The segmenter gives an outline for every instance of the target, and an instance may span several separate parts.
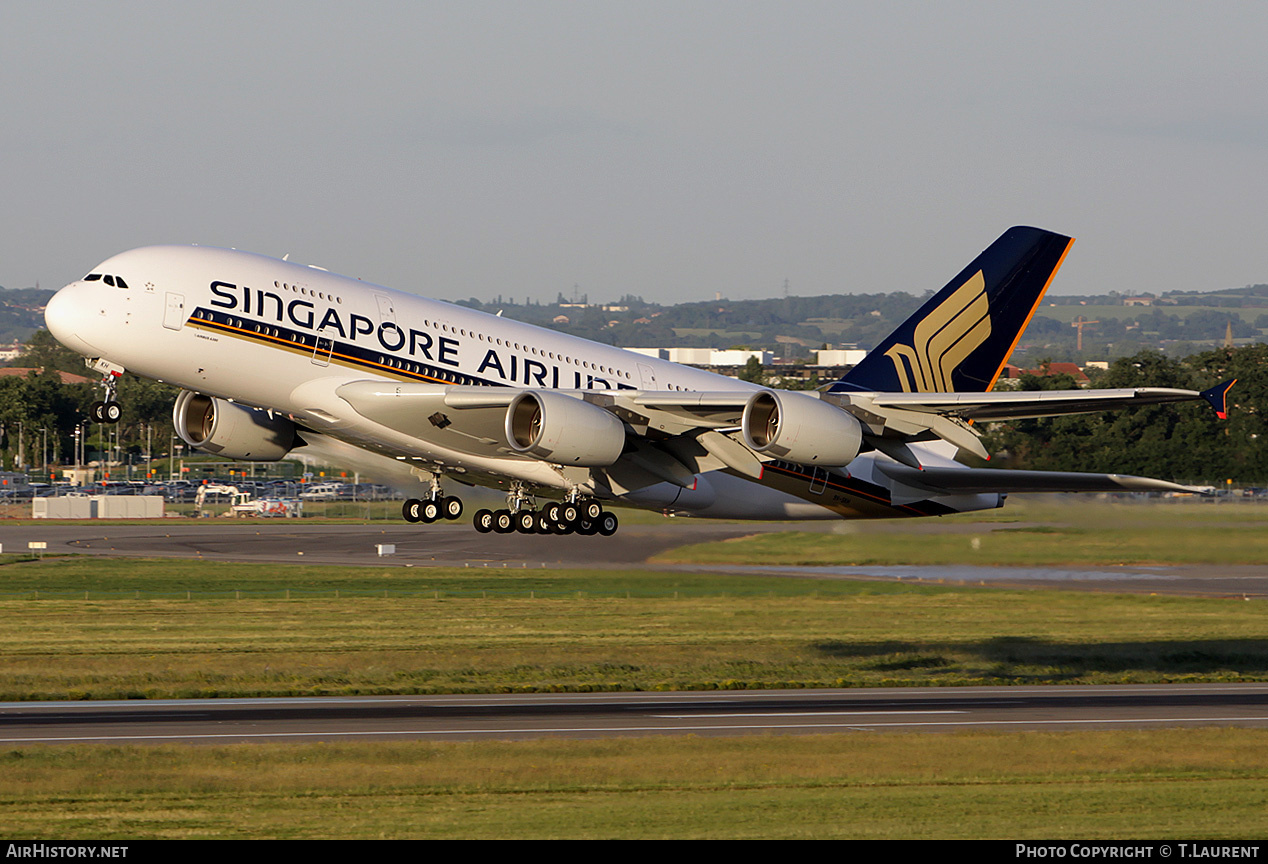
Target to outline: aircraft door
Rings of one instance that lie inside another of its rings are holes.
[[[333,348],[333,339],[323,334],[325,329],[319,329],[315,338],[314,352],[312,358],[312,364],[320,366],[328,366]]]
[[[809,487],[810,494],[821,494],[826,487],[827,476],[827,472],[824,468],[815,467],[812,471],[811,481]]]
[[[163,326],[168,329],[180,330],[186,320],[184,298],[181,294],[166,292],[166,302],[163,320]]]
[[[655,371],[651,366],[640,363],[637,366],[640,377],[641,386],[643,390],[651,391],[656,389],[656,376]]]

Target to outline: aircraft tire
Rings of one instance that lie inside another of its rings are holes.
[[[104,423],[104,409],[105,403],[101,401],[94,401],[91,405],[89,411],[90,418],[95,422],[100,423]]]
[[[434,499],[428,499],[423,501],[419,510],[420,520],[425,523],[430,524],[441,518],[441,508],[439,503]]]
[[[443,518],[450,520],[457,520],[462,516],[463,510],[463,503],[461,498],[455,496],[443,497],[440,502],[441,512]]]
[[[493,530],[497,533],[503,534],[510,533],[514,530],[514,518],[510,511],[506,509],[502,509],[494,512],[493,517]]]
[[[536,532],[537,515],[536,511],[528,510],[523,510],[515,514],[515,530],[519,533],[527,534]]]
[[[597,521],[598,532],[605,537],[615,534],[619,526],[619,521],[614,513],[604,511]]]
[[[122,406],[117,402],[109,401],[104,403],[102,409],[103,422],[110,424],[118,423],[121,418],[122,412]]]
[[[598,532],[598,528],[597,523],[582,519],[578,524],[576,529],[577,533],[586,536],[592,536]]]
[[[562,521],[561,517],[562,505],[557,502],[552,502],[545,507],[542,512],[544,513],[547,520],[552,523],[558,523]]]
[[[582,514],[584,518],[590,521],[598,521],[604,513],[602,505],[597,499],[590,498],[583,501],[581,505]]]
[[[422,502],[418,499],[410,498],[405,501],[402,507],[402,515],[405,521],[412,524],[420,521],[420,509]]]
[[[561,523],[575,526],[582,517],[582,513],[581,509],[577,504],[571,503],[566,503],[561,507],[560,514],[560,521]]]
[[[473,525],[479,533],[488,533],[494,530],[494,516],[493,512],[487,509],[482,509],[477,511],[473,519]]]

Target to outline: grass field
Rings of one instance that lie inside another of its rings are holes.
[[[670,838],[869,839],[928,838],[1244,840],[1268,835],[1268,733],[1233,728],[1129,732],[916,735],[858,733],[845,735],[452,743],[27,748],[0,754],[0,830],[10,842],[25,839],[233,838]]]
[[[1223,599],[1000,590],[950,585],[865,582],[648,571],[358,568],[163,560],[145,561],[67,557],[1,567],[0,700],[401,693],[633,690],[905,685],[1263,680],[1268,677],[1268,650],[1262,603]]]

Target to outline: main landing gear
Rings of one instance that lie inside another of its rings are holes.
[[[523,485],[516,483],[507,494],[507,508],[497,510],[481,509],[474,515],[473,524],[479,533],[571,534],[612,536],[620,525],[616,515],[606,511],[597,499],[583,497],[574,489],[563,502],[551,502],[539,510],[532,507],[532,497]],[[463,502],[459,497],[443,495],[438,478],[433,478],[430,497],[405,500],[402,509],[403,518],[410,523],[432,523],[442,519],[457,520],[463,514]]]
[[[513,509],[502,509],[495,511],[480,509],[473,519],[475,529],[482,533],[571,534],[612,536],[620,525],[615,514],[605,511],[597,499],[580,499],[572,502],[552,502],[538,511],[526,506]]]
[[[441,519],[455,520],[461,517],[463,510],[463,503],[461,499],[455,496],[445,496],[437,494],[425,499],[409,499],[405,501],[402,510],[404,520],[411,523],[431,523]]]

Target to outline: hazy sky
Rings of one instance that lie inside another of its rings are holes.
[[[657,302],[780,296],[786,278],[793,294],[937,289],[1009,225],[1029,223],[1079,237],[1053,290],[1057,293],[1212,289],[1268,280],[1268,4],[1146,2],[537,2],[58,2],[0,4],[0,285],[57,287],[123,249],[156,243],[203,243],[273,254],[435,297],[553,297],[577,285],[595,301],[632,293]]]

